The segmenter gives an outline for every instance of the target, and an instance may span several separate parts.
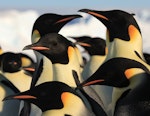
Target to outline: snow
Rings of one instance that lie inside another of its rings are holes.
[[[22,51],[23,47],[31,43],[31,33],[33,24],[39,15],[37,11],[32,10],[22,11],[13,10],[9,10],[7,11],[0,11],[0,45],[4,51],[22,52],[28,54],[34,58],[33,51],[31,50]],[[59,33],[65,36],[65,37],[72,36],[77,36],[88,35],[94,37],[101,37],[105,39],[105,33],[106,29],[104,25],[95,18],[84,13],[82,13],[80,14],[84,17],[76,19],[63,27]],[[144,52],[146,52],[150,53],[150,20],[148,20],[150,16],[150,15],[149,11],[144,9],[144,10],[137,13],[139,14],[135,16],[136,19],[141,29],[142,34],[143,38],[143,48]]]

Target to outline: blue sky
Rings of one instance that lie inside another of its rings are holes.
[[[0,4],[0,8],[8,8],[6,9],[13,8],[45,8],[63,8],[101,8],[99,9],[106,8],[128,8],[132,9],[139,8],[149,8],[150,6],[150,0],[2,0]]]

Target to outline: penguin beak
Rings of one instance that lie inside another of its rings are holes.
[[[37,97],[29,95],[24,95],[26,94],[22,95],[12,95],[5,97],[2,101],[10,100],[14,99],[21,100],[33,99],[37,99]]]
[[[99,79],[97,80],[90,81],[86,81],[82,83],[81,82],[82,87],[88,86],[92,85],[99,84],[105,81],[104,79]]]
[[[91,45],[87,43],[81,42],[77,42],[74,44],[79,44],[80,46],[87,47],[91,47]]]
[[[104,12],[100,11],[98,11],[87,9],[82,9],[78,11],[81,12],[87,13],[94,16],[95,17],[100,18],[98,19],[103,19],[107,21],[110,20],[105,16]]]
[[[30,72],[34,72],[35,70],[35,68],[31,67],[24,67],[23,69]]]
[[[38,51],[45,50],[50,50],[50,48],[39,45],[33,44],[29,45],[28,45],[23,48],[23,50],[27,50],[30,49]]]
[[[68,22],[74,19],[82,17],[81,15],[66,15],[66,16],[56,22],[55,24],[66,22]]]

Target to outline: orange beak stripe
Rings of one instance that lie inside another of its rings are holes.
[[[89,10],[88,14],[92,14],[91,15],[99,17],[106,20],[110,20],[108,18],[100,14],[90,11]]]
[[[38,47],[31,47],[31,49],[36,50],[51,50],[49,48],[40,46]]]
[[[81,42],[77,42],[79,45],[84,46],[91,47],[91,45],[86,43]]]
[[[20,96],[15,96],[12,98],[17,99],[38,99],[34,96],[26,95],[18,95]]]
[[[55,24],[61,23],[72,19],[76,17],[71,16],[73,17],[71,17],[65,18],[57,21]]]
[[[35,70],[35,68],[22,68],[25,70],[34,72]]]
[[[88,86],[99,82],[103,82],[105,80],[101,79],[103,80],[95,80],[87,83],[82,86]]]

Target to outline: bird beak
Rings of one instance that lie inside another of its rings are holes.
[[[81,42],[77,42],[74,44],[79,44],[80,46],[87,47],[91,47],[91,45],[87,43]]]
[[[44,50],[49,50],[49,48],[47,47],[41,46],[34,44],[30,44],[32,45],[28,45],[23,48],[23,50],[27,50],[30,49],[39,51]]]
[[[11,95],[6,97],[1,101],[3,101],[15,99],[20,100],[33,99],[38,99],[34,96],[28,95]]]
[[[78,11],[81,12],[87,13],[101,19],[103,19],[108,21],[109,19],[105,16],[104,12],[100,11],[98,11],[87,9],[82,9]]]
[[[31,67],[24,67],[23,69],[27,71],[34,72],[35,70],[35,68]]]
[[[86,83],[86,81],[80,84],[83,86],[83,87],[93,85],[99,83],[104,82],[104,79],[97,79],[99,80],[87,81]]]
[[[82,17],[81,15],[66,15],[66,16],[56,22],[55,24],[66,22],[68,22],[74,19]]]

